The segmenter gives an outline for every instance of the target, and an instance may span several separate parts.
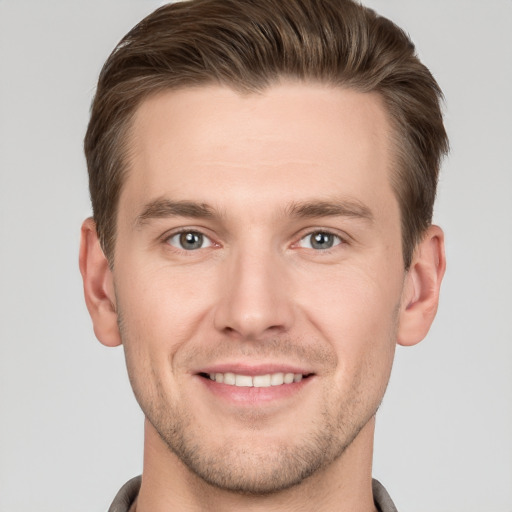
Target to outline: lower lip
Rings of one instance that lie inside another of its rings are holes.
[[[217,382],[210,379],[199,376],[198,377],[210,392],[223,399],[240,404],[247,404],[254,405],[260,403],[264,404],[270,402],[291,397],[300,394],[303,389],[312,381],[313,376],[304,378],[299,382],[267,387],[245,387],[229,385]]]

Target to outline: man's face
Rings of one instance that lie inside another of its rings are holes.
[[[119,204],[114,279],[119,323],[132,385],[153,433],[168,445],[170,457],[178,456],[190,470],[208,482],[226,489],[261,493],[287,488],[338,459],[375,413],[383,395],[392,365],[404,277],[398,204],[390,185],[391,162],[390,127],[378,96],[312,84],[285,84],[272,87],[261,94],[240,95],[228,88],[214,86],[165,92],[146,100],[136,113],[130,140],[130,166]]]

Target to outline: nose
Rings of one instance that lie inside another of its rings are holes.
[[[243,252],[239,251],[226,261],[221,286],[215,311],[215,328],[224,334],[244,340],[253,341],[285,333],[290,330],[293,320],[293,302],[285,265],[280,255],[272,253],[271,249],[266,248],[258,251],[250,250]]]

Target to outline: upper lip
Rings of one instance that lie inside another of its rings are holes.
[[[236,363],[220,363],[202,367],[193,373],[197,374],[232,373],[239,375],[254,376],[279,373],[289,373],[307,375],[314,373],[309,369],[305,367],[291,364],[274,363],[260,364],[256,365],[252,364]]]

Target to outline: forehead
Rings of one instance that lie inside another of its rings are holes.
[[[282,83],[259,93],[241,94],[224,86],[207,86],[162,92],[144,101],[135,114],[130,134],[130,162],[128,175],[122,195],[133,206],[164,195],[176,199],[225,203],[231,206],[252,204],[264,208],[278,202],[308,200],[308,195],[336,194],[371,203],[377,208],[387,193],[391,193],[389,176],[391,164],[390,151],[390,126],[379,95],[312,83]]]

